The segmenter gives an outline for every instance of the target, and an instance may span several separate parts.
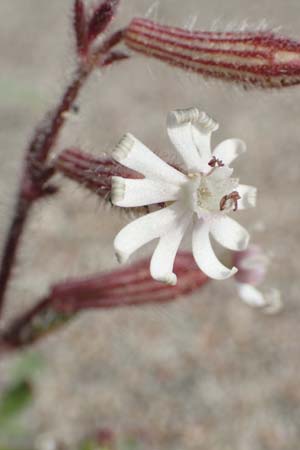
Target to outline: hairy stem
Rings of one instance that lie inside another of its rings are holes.
[[[24,199],[20,196],[17,203],[12,221],[10,226],[9,233],[6,240],[2,257],[1,261],[0,280],[0,315],[2,310],[4,296],[6,289],[11,273],[11,271],[14,265],[16,253],[19,241],[20,240],[30,207],[30,201]]]
[[[15,264],[17,251],[30,210],[35,201],[55,191],[52,189],[47,189],[46,183],[52,174],[51,170],[46,165],[47,158],[51,150],[55,144],[59,135],[61,129],[67,119],[66,114],[70,110],[76,99],[81,88],[84,84],[94,68],[103,66],[105,63],[105,59],[111,48],[118,44],[122,38],[122,32],[118,31],[107,38],[100,47],[93,52],[86,61],[79,64],[72,81],[66,89],[57,106],[53,111],[47,114],[45,118],[35,132],[31,142],[25,152],[25,160],[22,179],[13,216],[6,239],[0,269],[0,318],[3,310],[4,299],[13,268]]]
[[[38,161],[45,161],[58,136],[59,132],[66,120],[66,115],[65,113],[69,111],[78,95],[80,89],[88,77],[92,69],[92,66],[88,67],[82,67],[78,68],[71,82],[65,91],[57,107],[51,115],[50,118],[46,117],[41,128],[37,130],[29,147],[27,153],[36,155]]]
[[[45,180],[43,173],[37,166],[45,161],[51,149],[55,143],[61,129],[65,121],[65,112],[69,111],[81,87],[89,75],[89,71],[80,69],[76,73],[71,83],[67,88],[55,111],[51,115],[51,119],[47,116],[40,127],[38,127],[30,144],[26,151],[26,158],[24,166],[23,176],[17,200],[13,217],[10,225],[3,252],[0,269],[0,316],[3,308],[4,298],[11,273],[15,263],[17,250],[31,206],[36,200],[44,195],[43,189]]]

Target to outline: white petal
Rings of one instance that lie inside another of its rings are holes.
[[[197,221],[194,228],[193,235],[193,254],[196,262],[200,269],[211,278],[220,280],[228,278],[233,275],[237,272],[236,268],[229,269],[222,264],[217,258],[212,248],[209,237],[209,225],[203,222]]]
[[[224,164],[229,165],[240,155],[246,151],[246,145],[242,140],[233,138],[234,139],[229,139],[225,140],[219,144],[218,145],[213,152],[213,156],[222,161]]]
[[[198,120],[192,128],[193,138],[197,148],[200,156],[201,156],[202,165],[203,166],[199,169],[205,173],[209,172],[212,168],[208,164],[212,157],[211,144],[211,138],[212,132],[216,131],[219,127],[219,124],[216,122],[204,112],[199,112]]]
[[[250,237],[248,231],[237,222],[231,218],[227,216],[218,217],[212,224],[210,230],[215,240],[220,244],[226,248],[236,251],[241,251],[246,249],[248,245]]]
[[[242,198],[238,200],[238,209],[247,209],[245,208],[255,207],[256,204],[257,190],[255,187],[246,185],[239,185],[237,189],[238,192],[241,197]]]
[[[173,111],[169,113],[167,121],[168,132],[170,139],[178,151],[186,166],[190,172],[199,171],[206,172],[211,169],[209,168],[208,163],[211,158],[211,152],[210,143],[211,133],[219,126],[203,112],[201,112],[196,108],[191,108],[189,109]]]
[[[188,123],[178,126],[171,127],[168,122],[168,134],[171,141],[177,150],[184,163],[186,167],[189,172],[195,172],[199,171],[202,166],[201,159],[198,153],[197,148],[193,139],[192,132],[192,127],[191,123]]]
[[[249,305],[253,306],[260,307],[266,306],[266,302],[264,297],[262,293],[258,289],[253,286],[249,284],[239,283],[237,283],[237,287],[238,293],[240,297],[243,301]]]
[[[112,177],[111,199],[113,204],[123,207],[136,207],[158,203],[168,201],[176,200],[180,191],[180,187],[177,185],[149,179],[127,179],[120,177]]]
[[[165,234],[182,215],[182,210],[177,203],[170,206],[138,218],[124,227],[117,235],[114,241],[114,246],[119,262],[125,262],[131,254],[148,242]]]
[[[160,180],[175,184],[179,184],[186,181],[186,176],[166,163],[150,150],[141,142],[128,132],[122,139],[112,154],[113,158],[121,164],[144,175],[145,176],[155,180]]]
[[[189,224],[190,224],[192,217],[192,213],[185,213],[181,219],[177,221],[174,225],[165,235],[161,237],[151,259],[150,271],[153,278],[171,285],[175,285],[177,282],[177,278],[173,271],[174,262],[179,246]]]
[[[237,283],[237,287],[238,293],[241,299],[246,303],[251,306],[263,308],[263,311],[268,314],[273,314],[277,313],[281,310],[283,305],[280,291],[274,288],[270,289],[264,294],[252,285],[248,284],[241,283]]]

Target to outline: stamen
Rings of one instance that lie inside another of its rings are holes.
[[[220,202],[220,210],[222,211],[226,209],[231,209],[232,205],[233,207],[233,211],[236,211],[238,208],[238,200],[241,199],[241,198],[238,192],[236,191],[234,191],[229,194],[224,196],[223,196]]]
[[[214,155],[210,161],[209,161],[208,165],[214,168],[214,167],[218,166],[219,167],[223,167],[224,165],[224,163],[219,159],[217,159]]]

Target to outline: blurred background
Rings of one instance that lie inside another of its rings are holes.
[[[124,132],[131,131],[151,148],[166,156],[172,152],[166,133],[165,120],[168,111],[177,108],[200,105],[222,125],[214,135],[214,144],[233,135],[246,141],[249,151],[237,161],[235,167],[243,183],[258,186],[259,198],[257,209],[239,214],[238,220],[252,230],[252,240],[262,245],[273,260],[267,284],[282,291],[284,310],[276,316],[268,316],[241,303],[232,280],[209,283],[194,295],[165,306],[150,306],[136,309],[86,312],[26,352],[0,357],[0,450],[33,449],[43,450],[93,448],[91,443],[82,443],[86,438],[100,432],[108,438],[101,448],[110,448],[110,433],[116,435],[116,449],[205,450],[296,450],[300,443],[299,326],[299,162],[300,135],[299,120],[300,86],[279,91],[244,90],[218,81],[208,81],[135,54],[131,59],[93,75],[78,99],[79,112],[64,129],[56,150],[75,145],[95,154],[109,153]],[[36,124],[47,110],[55,105],[74,68],[74,51],[71,24],[72,0],[1,0],[0,5],[0,104],[1,176],[0,229],[2,242],[11,216],[15,193],[19,182],[24,149]],[[35,208],[25,235],[14,280],[9,291],[2,327],[40,298],[54,281],[116,267],[112,244],[115,234],[126,222],[126,218],[102,206],[99,200],[67,180],[59,180],[60,194]],[[299,38],[299,0],[221,1],[179,0],[123,0],[113,28],[124,27],[132,17],[149,15],[163,23],[202,30],[274,29],[294,38]],[[6,419],[5,401],[13,405]]]

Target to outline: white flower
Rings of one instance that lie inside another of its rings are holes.
[[[182,173],[162,160],[131,134],[126,134],[116,148],[113,154],[114,159],[123,165],[144,175],[145,179],[126,179],[119,177],[112,177],[112,204],[123,207],[136,207],[167,202],[167,206],[137,219],[123,228],[115,238],[114,245],[119,262],[126,261],[129,256],[143,245],[155,239],[160,238],[152,257],[150,268],[151,274],[154,279],[173,285],[178,281],[173,270],[174,260],[183,236],[192,224],[192,245],[194,258],[200,269],[210,277],[216,279],[226,279],[237,272],[237,268],[228,269],[217,258],[211,246],[210,235],[220,244],[229,249],[239,251],[248,247],[249,233],[228,215],[229,212],[254,206],[256,201],[256,191],[254,187],[239,184],[238,179],[231,177],[233,170],[229,166],[235,158],[246,150],[244,142],[238,139],[230,139],[223,141],[211,152],[211,134],[218,128],[218,124],[204,113],[195,108],[180,110],[169,113],[167,123],[169,137],[174,145],[186,168],[186,173]]]
[[[278,289],[272,288],[261,290],[257,288],[264,282],[269,264],[269,259],[263,251],[258,245],[251,245],[245,250],[240,252],[236,252],[233,257],[233,263],[238,268],[238,272],[235,276],[236,285],[240,298],[246,303],[251,306],[263,308],[265,312],[271,314],[276,313],[282,309],[281,293]]]

